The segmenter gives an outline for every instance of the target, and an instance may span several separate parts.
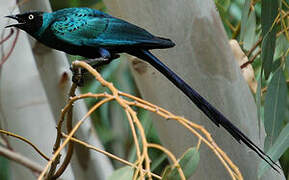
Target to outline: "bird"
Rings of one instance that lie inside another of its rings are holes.
[[[73,55],[77,55],[92,59],[100,59],[104,60],[108,63],[114,59],[118,58],[120,53],[126,53],[136,57],[150,64],[160,72],[187,96],[217,127],[221,126],[230,133],[233,138],[240,143],[242,142],[249,148],[255,152],[259,157],[265,161],[275,170],[279,172],[275,166],[280,167],[260,148],[252,141],[227,118],[181,78],[160,60],[149,51],[153,49],[163,49],[175,47],[175,43],[169,39],[153,35],[146,30],[140,27],[121,19],[100,11],[94,9],[82,7],[83,8],[68,8],[62,9],[52,12],[32,11],[19,14],[6,16],[8,18],[16,19],[18,23],[6,26],[6,28],[16,27],[26,32],[40,42],[49,47]]]

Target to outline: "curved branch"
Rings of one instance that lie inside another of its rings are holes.
[[[45,159],[48,161],[50,160],[48,156],[47,156],[43,153],[31,142],[25,138],[16,134],[3,130],[0,129],[0,133],[5,134],[9,136],[11,136],[20,140],[28,144],[37,152]]]

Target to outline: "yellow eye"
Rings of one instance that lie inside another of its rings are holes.
[[[33,20],[34,19],[34,15],[30,14],[28,17],[29,20]]]

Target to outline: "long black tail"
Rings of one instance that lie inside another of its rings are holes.
[[[255,152],[257,153],[259,157],[266,161],[273,169],[279,172],[274,165],[278,166],[280,168],[273,160],[256,145],[243,133],[235,126],[219,111],[215,108],[197,92],[192,88],[185,82],[176,74],[151,53],[147,50],[140,50],[136,51],[130,51],[129,53],[148,62],[165,76],[176,86],[185,94],[189,97],[196,106],[211,120],[219,127],[220,125],[226,129],[239,143],[242,142]]]

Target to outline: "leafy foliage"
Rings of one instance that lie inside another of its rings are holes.
[[[192,176],[196,169],[200,159],[200,155],[197,149],[198,148],[190,148],[190,149],[186,151],[179,161],[180,165],[182,168],[184,172],[184,174],[187,179]],[[168,166],[167,166],[162,176],[164,180],[179,180],[180,178],[179,174],[176,167]]]
[[[274,160],[278,160],[284,152],[288,149],[289,145],[288,143],[289,139],[289,132],[288,134],[289,128],[289,124],[287,124],[283,129],[279,136],[276,140],[274,144],[270,150],[268,151],[268,155]],[[258,173],[258,177],[260,178],[267,169],[269,168],[268,165],[265,161],[262,161],[259,166]]]
[[[286,106],[287,102],[286,101],[286,97],[288,92],[284,74],[281,68],[279,68],[273,75],[273,76],[268,86],[264,107],[264,121],[265,129],[267,133],[267,136],[265,142],[265,149],[272,146],[280,133],[282,128],[283,122],[285,115]]]
[[[288,174],[288,165],[289,160],[288,155],[282,157],[289,145],[286,139],[289,133],[288,128],[288,90],[287,86],[289,57],[289,38],[288,34],[289,26],[288,16],[289,8],[288,1],[280,0],[273,1],[267,0],[254,1],[252,0],[237,0],[231,2],[229,8],[226,4],[227,14],[217,6],[221,15],[224,25],[226,28],[228,36],[238,40],[241,45],[243,45],[243,49],[253,65],[258,81],[258,87],[255,96],[258,109],[259,124],[264,123],[266,134],[267,134],[264,146],[270,156],[275,160],[282,159],[281,163],[282,169],[286,170],[284,174]],[[241,19],[237,17],[232,20],[230,10],[236,7],[237,5],[242,12]],[[267,168],[267,165],[262,161],[259,167],[258,175],[260,178]],[[224,1],[216,0],[217,4]],[[239,3],[243,4],[240,7]]]

